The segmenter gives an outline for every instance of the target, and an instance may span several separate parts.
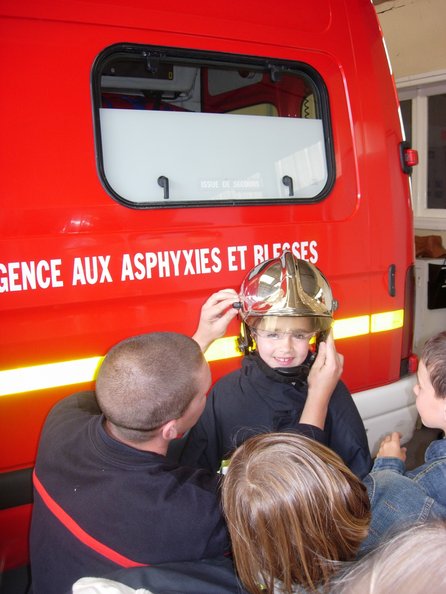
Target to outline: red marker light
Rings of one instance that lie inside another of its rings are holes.
[[[400,154],[400,161],[403,172],[409,175],[412,173],[412,167],[418,164],[418,151],[411,148],[408,141],[404,141],[399,144]]]
[[[418,151],[414,149],[410,148],[406,148],[403,152],[404,163],[408,166],[411,167],[417,165],[419,161],[418,155]]]
[[[418,366],[418,358],[416,354],[411,354],[408,359],[408,369],[409,373],[413,373],[417,372]]]

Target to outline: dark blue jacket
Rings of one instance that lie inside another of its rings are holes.
[[[215,471],[219,469],[222,459],[226,459],[234,449],[252,435],[267,432],[299,431],[307,434],[322,442],[339,454],[349,468],[360,478],[364,478],[371,469],[372,463],[364,425],[350,393],[343,383],[339,382],[330,400],[325,428],[325,439],[306,431],[299,423],[306,399],[308,388],[306,383],[297,382],[295,385],[266,375],[255,354],[244,357],[241,369],[234,371],[216,382],[207,400],[205,411],[196,425],[186,436],[179,462]]]
[[[110,437],[103,428],[103,420],[92,392],[83,392],[69,397],[56,405],[50,413],[44,427],[40,442],[35,471],[38,479],[48,494],[70,517],[88,535],[123,556],[141,564],[149,564],[210,558],[222,555],[229,547],[228,535],[221,514],[218,493],[218,477],[210,472],[169,464],[164,456],[139,450],[121,443]],[[86,576],[103,577],[121,567],[82,542],[53,515],[36,490],[31,531],[31,562],[33,594],[60,594],[69,590],[78,578]]]

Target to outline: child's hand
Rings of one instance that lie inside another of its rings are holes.
[[[236,291],[232,289],[223,289],[211,295],[203,305],[201,311],[199,323],[196,331],[193,337],[200,346],[204,352],[214,340],[223,336],[231,320],[237,316],[238,310],[233,307],[234,303],[239,301],[239,297]]]
[[[326,341],[320,343],[318,353],[310,371],[308,379],[309,391],[315,391],[327,399],[327,403],[339,380],[342,374],[344,361],[343,355],[337,353],[331,330]]]
[[[397,432],[393,432],[392,434],[386,436],[382,441],[378,452],[376,457],[393,457],[401,459],[405,463],[406,459],[407,448],[400,446],[400,442],[401,434]]]
[[[343,369],[344,357],[336,351],[332,331],[325,342],[320,343],[317,356],[311,368],[308,378],[308,393],[305,406],[299,422],[313,425],[323,429],[325,425],[326,416],[330,399],[333,392],[342,374]]]

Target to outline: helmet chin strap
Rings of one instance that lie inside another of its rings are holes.
[[[237,345],[239,350],[243,355],[247,355],[254,351],[254,343],[248,326],[245,321],[242,321],[242,326],[240,334],[237,340]]]

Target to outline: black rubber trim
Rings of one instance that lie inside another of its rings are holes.
[[[116,43],[106,48],[96,57],[91,70],[91,87],[97,173],[104,190],[117,202],[129,208],[137,210],[150,210],[172,208],[239,207],[287,205],[285,206],[319,203],[330,194],[336,179],[336,167],[328,90],[320,74],[309,64],[294,60],[210,51],[132,43]],[[314,92],[317,96],[320,113],[323,124],[327,164],[327,183],[317,196],[291,200],[287,198],[273,198],[234,200],[217,200],[179,201],[162,199],[154,202],[135,203],[117,194],[107,180],[103,163],[103,150],[100,124],[101,84],[101,70],[111,56],[121,56],[127,58],[141,58],[151,54],[157,60],[174,60],[178,63],[191,65],[197,62],[202,66],[224,65],[237,66],[242,69],[255,67],[265,69],[294,72],[310,80],[313,84]]]
[[[33,501],[32,474],[33,468],[28,468],[26,469],[3,473],[0,474],[0,510],[11,508],[32,503]]]

